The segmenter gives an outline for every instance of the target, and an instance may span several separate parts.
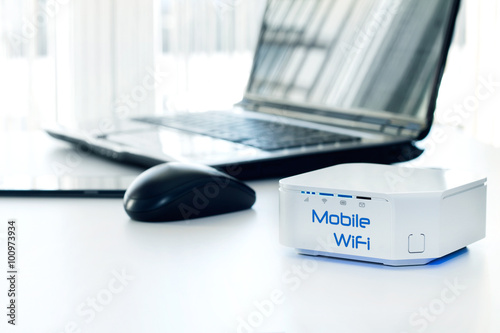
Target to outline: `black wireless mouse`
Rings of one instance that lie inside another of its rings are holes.
[[[143,172],[131,183],[124,195],[124,208],[128,215],[135,220],[151,222],[161,222],[191,219],[248,209],[255,203],[256,195],[253,189],[235,178],[209,166],[176,162],[170,162],[155,166]]]

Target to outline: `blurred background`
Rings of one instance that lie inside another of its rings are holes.
[[[154,113],[165,113],[183,110],[199,111],[213,109],[227,109],[240,100],[244,92],[266,0],[0,0],[0,131],[35,130],[50,122],[58,122],[69,125],[93,118],[112,118]],[[487,0],[464,0],[438,100],[436,122],[461,128],[485,143],[500,146],[500,2]],[[287,1],[311,1],[307,0],[282,0]]]

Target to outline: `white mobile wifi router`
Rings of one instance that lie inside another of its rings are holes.
[[[280,180],[280,242],[284,245],[295,248],[299,253],[375,262],[396,266],[403,265],[421,265],[460,249],[485,237],[486,211],[486,178],[472,174],[450,170],[412,168],[397,166],[358,163],[338,165]]]

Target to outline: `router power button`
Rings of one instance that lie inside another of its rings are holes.
[[[408,252],[411,253],[423,253],[425,249],[425,235],[421,233],[419,234],[410,234],[408,237]]]

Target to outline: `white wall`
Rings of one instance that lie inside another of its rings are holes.
[[[74,0],[69,2],[64,12],[57,16],[55,23],[55,56],[57,75],[57,102],[58,120],[64,123],[80,122],[92,119],[110,118],[124,113],[124,106],[127,106],[127,114],[142,114],[155,112],[156,99],[154,85],[154,78],[148,80],[148,76],[155,72],[155,65],[159,50],[159,12],[154,8],[160,4],[158,0]]]

